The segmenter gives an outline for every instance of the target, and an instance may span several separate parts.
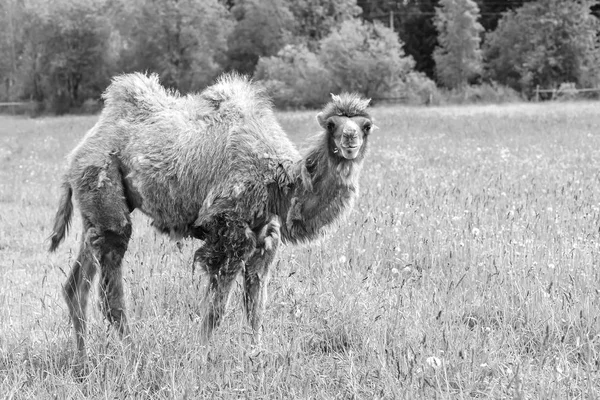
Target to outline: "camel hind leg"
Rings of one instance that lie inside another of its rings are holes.
[[[86,311],[90,287],[96,273],[96,267],[84,237],[82,241],[77,259],[72,268],[67,281],[63,288],[63,294],[68,306],[71,320],[75,331],[78,356],[78,364],[85,362],[86,357],[84,340],[86,328]]]
[[[100,307],[105,317],[109,323],[115,327],[121,337],[127,337],[129,334],[129,329],[125,309],[124,293],[122,281],[122,260],[127,249],[129,240],[131,235],[131,225],[127,224],[121,232],[105,231],[98,233],[95,239],[94,247],[98,256],[98,261],[100,265]]]
[[[267,288],[270,277],[270,272],[269,268],[273,261],[277,251],[280,241],[280,225],[277,217],[272,217],[270,221],[262,228],[258,235],[256,249],[248,261],[246,267],[244,275],[244,305],[247,318],[249,324],[252,328],[254,333],[253,338],[255,344],[260,344],[263,327],[263,319],[267,298]]]
[[[64,290],[76,335],[79,357],[85,360],[85,346],[84,339],[86,326],[85,313],[90,285],[97,267],[100,273],[100,284],[101,308],[108,321],[117,329],[121,336],[127,336],[129,332],[125,312],[122,282],[122,260],[127,248],[132,231],[128,205],[126,200],[121,176],[116,159],[110,156],[102,166],[93,165],[86,167],[73,185],[84,222],[84,239],[78,260],[75,264]]]

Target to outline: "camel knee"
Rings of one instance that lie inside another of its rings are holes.
[[[88,229],[86,237],[87,245],[92,247],[95,252],[106,257],[108,262],[120,261],[127,249],[132,232],[132,225],[127,221],[122,221],[120,230],[105,230],[94,227]]]
[[[238,272],[256,249],[256,236],[247,223],[241,220],[238,216],[232,214],[224,213],[213,218],[209,221],[203,224],[202,228],[205,233],[205,242],[195,253],[194,261],[200,264],[206,272],[212,275],[222,273],[229,273],[230,271]]]
[[[264,225],[259,232],[256,239],[256,248],[262,252],[271,252],[275,251],[279,247],[281,235],[280,230],[280,225],[278,217],[272,217],[267,224]]]

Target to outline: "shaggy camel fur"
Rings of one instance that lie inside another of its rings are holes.
[[[123,337],[129,333],[123,296],[121,264],[132,232],[130,213],[137,208],[150,217],[155,228],[176,238],[195,237],[204,241],[194,257],[210,278],[204,302],[207,311],[201,327],[206,340],[222,318],[233,281],[241,271],[244,275],[244,303],[248,321],[258,338],[262,325],[270,267],[280,242],[297,243],[312,240],[351,207],[358,193],[358,177],[367,147],[367,137],[375,127],[366,111],[369,101],[352,94],[332,95],[332,100],[316,117],[323,131],[305,155],[301,156],[275,119],[269,100],[258,86],[234,74],[222,76],[217,83],[198,94],[182,96],[161,86],[156,75],[130,74],[116,77],[104,94],[105,106],[98,121],[68,157],[68,167],[51,238],[50,250],[54,251],[64,238],[73,210],[71,198],[74,194],[82,216],[83,232],[79,253],[63,290],[76,335],[79,356],[85,358],[86,307],[91,283],[98,269],[100,273],[101,307],[107,319]]]

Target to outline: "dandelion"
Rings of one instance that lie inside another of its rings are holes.
[[[344,255],[343,255],[339,257],[339,262],[343,264],[346,263],[347,259]]]
[[[476,237],[479,236],[480,232],[481,231],[477,228],[475,226],[472,230],[472,235]]]
[[[431,356],[426,359],[426,363],[427,365],[435,370],[439,369],[441,367],[442,363],[442,361],[438,358],[434,356]]]
[[[392,268],[391,272],[393,272],[391,273],[395,275],[399,274],[399,273],[398,269],[394,267],[395,268]]]
[[[560,373],[558,374],[563,374],[564,370],[562,366],[558,364],[557,364],[555,368],[556,370],[556,372]]]

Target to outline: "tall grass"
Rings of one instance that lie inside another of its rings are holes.
[[[332,398],[595,398],[600,396],[600,290],[598,221],[600,212],[600,113],[595,102],[551,105],[519,105],[452,108],[377,108],[374,114],[381,129],[372,135],[370,154],[363,173],[360,199],[352,215],[324,239],[309,246],[283,248],[274,264],[263,345],[258,352],[251,347],[237,289],[224,322],[207,348],[200,343],[197,310],[203,284],[190,268],[196,242],[186,241],[182,249],[152,230],[146,218],[134,212],[134,234],[124,266],[133,344],[126,348],[106,326],[95,306],[90,307],[89,350],[92,370],[84,381],[73,377],[71,365],[75,345],[60,289],[77,250],[78,223],[56,255],[45,252],[65,156],[96,119],[92,117],[28,119],[0,117],[0,397],[13,398]],[[280,113],[280,121],[298,144],[317,129],[313,112]]]

